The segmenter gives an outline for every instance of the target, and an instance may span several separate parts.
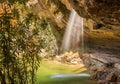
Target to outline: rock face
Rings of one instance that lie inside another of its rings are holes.
[[[81,60],[78,53],[68,52],[70,53],[67,52],[59,56],[56,56],[56,60],[60,61],[59,62],[73,65],[79,65],[83,67],[84,67],[83,61]]]
[[[85,54],[83,56],[84,64],[85,64],[88,69],[89,69],[91,74],[92,74],[92,79],[94,79],[98,80],[98,84],[120,84],[120,60],[116,58],[115,54],[113,57],[112,55],[98,52],[99,53]]]
[[[92,19],[98,18],[96,19],[106,24],[120,25],[120,1],[118,0],[85,0],[85,4],[86,8],[85,10],[88,14],[90,16],[94,18]]]
[[[68,5],[70,3],[74,9],[78,12],[79,15],[84,17],[86,18],[90,18],[97,22],[104,24],[116,25],[120,25],[120,1],[118,0],[67,0],[70,2],[65,4]]]

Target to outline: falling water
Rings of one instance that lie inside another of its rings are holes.
[[[83,52],[84,42],[83,33],[84,35],[83,31],[84,33],[83,26],[83,18],[78,15],[74,10],[72,10],[70,15],[66,30],[64,36],[61,49],[62,52],[67,51],[71,51],[69,50],[75,51],[81,49]]]

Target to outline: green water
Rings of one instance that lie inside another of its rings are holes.
[[[75,74],[81,74],[87,72],[84,70],[87,70],[83,67],[78,66],[80,65],[72,65],[62,64],[55,61],[47,61],[49,60],[45,61],[45,60],[41,62],[41,65],[39,69],[36,73],[36,84],[96,84],[95,81],[90,80],[88,76],[75,76],[71,77],[73,76],[67,77],[63,77],[53,78],[51,77],[59,74],[62,74],[66,76],[66,75]]]

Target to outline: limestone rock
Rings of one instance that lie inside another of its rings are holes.
[[[118,0],[68,0],[72,7],[76,10],[79,15],[86,18],[90,18],[97,22],[105,24],[116,25],[120,25],[120,1]],[[67,2],[66,6],[68,4]]]

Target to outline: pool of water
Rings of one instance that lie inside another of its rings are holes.
[[[89,84],[87,83],[92,84],[96,84],[94,81],[90,80],[89,76],[90,78],[90,75],[86,73],[81,73],[79,74],[59,74],[51,75],[49,78],[53,81],[51,81],[48,83],[45,82],[41,84]]]
[[[97,84],[95,81],[91,80],[90,81],[90,76],[87,72],[86,70],[85,72],[85,68],[82,68],[78,65],[67,65],[63,64],[53,61],[43,61],[42,60],[41,65],[40,69],[36,72],[36,83],[34,84]]]
[[[90,78],[90,75],[85,73],[80,73],[82,74],[60,74],[52,75],[48,77],[46,77],[50,80],[48,81],[38,81],[40,82],[36,84],[96,84],[96,82],[92,80],[90,80],[89,76]]]

